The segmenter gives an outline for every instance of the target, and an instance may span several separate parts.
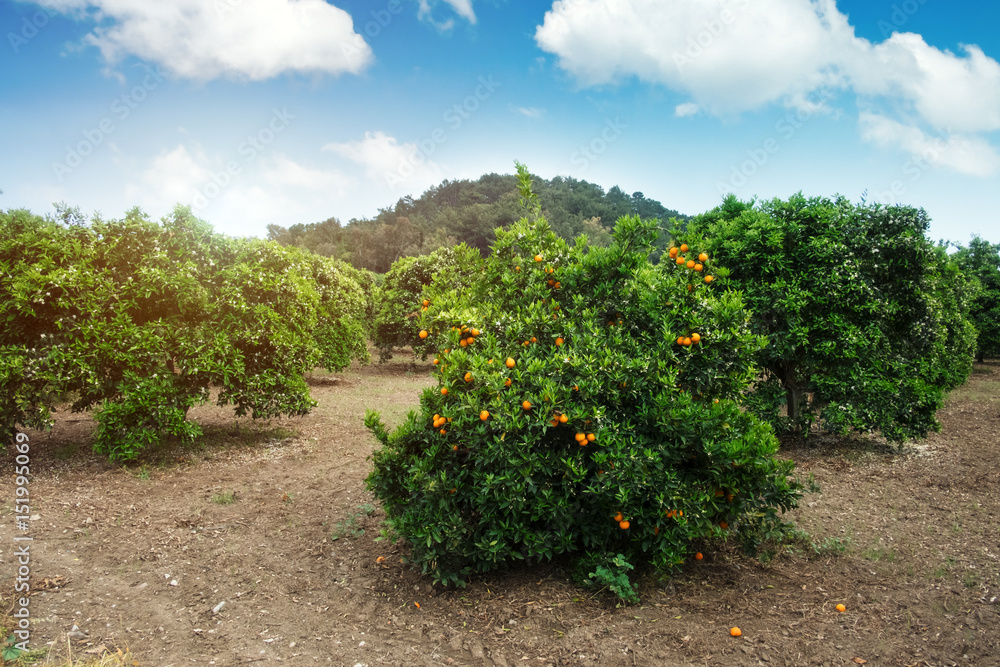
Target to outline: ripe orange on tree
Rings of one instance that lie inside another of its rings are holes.
[[[490,414],[487,410],[482,410],[480,413],[479,418],[483,421],[489,420],[488,419],[490,415]]]
[[[531,409],[532,405],[530,401],[526,400],[522,402],[522,406],[523,410],[527,411]]]
[[[687,252],[689,248],[687,244],[682,244],[680,247],[680,252]]]
[[[619,523],[620,528],[623,530],[627,530],[630,526],[630,522],[628,520],[624,520]]]
[[[696,262],[693,260],[687,260],[685,264],[686,268],[692,269],[696,266]]]
[[[428,332],[425,330],[421,330],[419,333],[419,337],[422,339],[426,339],[428,336]]]
[[[507,368],[513,368],[516,364],[515,360],[512,358],[508,357],[506,360],[505,365],[506,363]]]

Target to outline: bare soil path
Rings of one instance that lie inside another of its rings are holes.
[[[375,442],[361,424],[365,408],[380,409],[390,424],[398,423],[431,381],[428,365],[404,362],[352,369],[334,378],[314,377],[313,394],[320,406],[310,416],[258,424],[233,418],[231,412],[207,405],[191,415],[205,425],[206,435],[195,447],[167,446],[131,468],[114,467],[89,451],[90,418],[62,412],[52,433],[30,432],[32,473],[32,644],[66,653],[67,633],[76,624],[85,636],[70,639],[74,652],[128,646],[143,666],[211,665],[616,665],[1000,665],[1000,363],[977,364],[969,383],[954,393],[940,414],[943,430],[901,454],[824,439],[785,451],[821,486],[792,516],[812,537],[759,563],[720,545],[671,582],[642,579],[642,605],[617,608],[612,598],[573,586],[561,562],[475,580],[465,589],[442,591],[401,563],[402,547],[375,541],[383,514],[363,488]],[[0,482],[0,596],[9,608],[13,577],[13,477],[5,474]],[[10,448],[0,456],[7,471],[14,467]],[[730,626],[740,626],[742,638],[729,637]]]

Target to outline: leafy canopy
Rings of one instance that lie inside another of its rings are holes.
[[[944,391],[962,383],[970,372],[975,333],[965,316],[972,288],[944,252],[925,239],[928,221],[925,211],[908,207],[854,206],[845,199],[806,198],[799,194],[782,201],[742,202],[731,195],[717,208],[696,218],[689,228],[690,239],[702,237],[716,260],[729,269],[728,284],[741,292],[753,316],[750,328],[768,340],[755,357],[764,371],[749,400],[752,409],[781,431],[805,429],[817,419],[832,431],[879,431],[892,442],[922,436],[936,427],[935,412],[941,406]]]
[[[610,248],[591,248],[582,236],[572,247],[552,232],[544,219],[522,219],[507,231],[497,229],[493,252],[487,259],[471,258],[468,270],[481,277],[463,291],[435,281],[424,293],[431,305],[420,316],[426,344],[434,350],[435,386],[423,392],[418,409],[390,434],[375,411],[366,414],[366,424],[381,443],[367,485],[385,506],[391,528],[411,545],[413,561],[437,581],[461,583],[473,573],[489,571],[517,561],[549,560],[558,554],[577,554],[607,566],[594,575],[613,573],[618,589],[628,597],[626,557],[667,570],[680,566],[700,541],[736,534],[751,551],[780,524],[778,513],[795,505],[802,488],[788,478],[794,464],[774,457],[778,443],[768,426],[739,408],[735,401],[755,375],[750,357],[764,342],[749,332],[740,296],[705,282],[712,260],[696,271],[674,263],[655,265],[648,259],[657,234],[656,223],[625,216],[618,221]]]

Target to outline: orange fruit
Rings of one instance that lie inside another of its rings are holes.
[[[731,636],[736,637],[740,637],[742,633],[740,629],[737,627],[732,627],[730,631]]]
[[[489,417],[489,412],[485,410],[481,411],[479,416],[482,421],[486,421]]]
[[[440,359],[434,359],[433,362],[434,365],[438,365],[440,363],[439,360]]]
[[[564,424],[568,422],[568,416],[564,414],[563,414],[559,416],[559,422]]]
[[[515,360],[512,358],[508,357],[505,362],[507,367],[509,368],[513,368],[516,364]]]
[[[503,386],[507,387],[511,386],[512,381],[511,380],[509,377],[507,380],[506,378],[505,385]]]
[[[619,522],[619,525],[621,529],[626,530],[630,527],[630,522],[626,520]]]
[[[689,248],[687,244],[682,244],[680,247],[680,252],[687,252]]]
[[[515,271],[520,271],[520,266],[515,266]]]
[[[690,346],[692,343],[692,339],[686,336],[683,340],[683,345],[686,346]]]
[[[846,608],[844,604],[837,604],[836,606],[836,610],[841,613],[846,612]]]
[[[617,522],[621,522],[624,518],[621,512],[619,512],[615,515],[614,520]]]
[[[447,387],[443,387],[440,391],[440,392],[442,395],[446,395],[448,394],[448,390]]]
[[[429,300],[425,300],[427,299],[423,300],[422,305],[425,307],[429,306],[430,304]]]
[[[702,252],[703,253],[700,253],[698,257],[699,261],[703,262],[707,261],[709,257],[706,253]]]
[[[684,265],[686,261],[684,257],[682,256],[677,256],[676,261],[677,265]]]
[[[586,437],[588,442],[593,442],[596,440],[596,436],[592,433],[588,433]]]
[[[574,437],[578,441],[584,441],[587,439],[585,434],[583,433],[576,433]]]
[[[465,347],[468,345],[468,339],[464,338],[463,337],[460,341],[460,346],[464,348]]]
[[[686,268],[692,269],[696,266],[696,262],[693,260],[687,260],[685,264]]]
[[[543,259],[542,255],[538,254],[537,253],[534,257],[534,261],[536,262],[540,262],[544,260]]]
[[[376,558],[376,563],[379,564],[383,563],[386,559],[384,556],[380,556]]]
[[[703,560],[703,555],[701,552],[697,552],[694,557],[695,557],[695,560],[699,560],[697,561]]]
[[[526,411],[530,410],[532,406],[532,405],[529,400],[525,400],[522,404],[522,408]]]
[[[551,287],[552,287],[555,285],[555,281],[554,279],[550,279],[547,281],[547,285]]]
[[[676,342],[677,342],[678,345],[684,345],[684,337],[682,336],[680,337],[678,337]]]
[[[557,337],[555,341],[556,346],[560,346],[563,344],[564,340],[563,338],[559,337]]]
[[[458,445],[453,445],[453,451],[458,451]],[[444,430],[442,428],[442,434],[444,434]]]
[[[473,378],[471,372],[467,372],[464,376],[464,380],[467,382],[471,382]]]
[[[691,335],[691,339],[692,343],[698,343],[701,339],[701,337],[699,333],[694,333]]]
[[[579,391],[579,389],[578,385],[574,385],[572,389],[575,391]]]
[[[713,280],[713,276],[709,275],[706,275],[704,279],[704,282],[707,283],[711,283]]]
[[[477,329],[474,328],[470,330],[470,334],[474,337],[479,336],[481,332]]]
[[[701,272],[704,268],[702,264],[698,263],[696,263],[693,268],[695,272]]]
[[[728,529],[728,523],[725,521],[721,521],[719,524],[720,528],[721,528],[724,530]]]
[[[422,339],[426,339],[428,336],[428,332],[425,330],[421,330],[419,333],[419,337]]]
[[[537,342],[537,338],[533,336],[532,336],[530,340],[531,343],[535,343]]]
[[[659,531],[659,526],[655,526],[654,529],[654,535],[658,535]]]
[[[446,430],[443,428],[439,431],[441,435],[445,435],[446,434]]]
[[[671,247],[669,251],[669,256],[674,259],[677,255],[679,250],[677,247]]]

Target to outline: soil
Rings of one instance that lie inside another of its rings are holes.
[[[340,375],[312,377],[312,394],[320,404],[309,416],[257,424],[211,404],[191,411],[206,433],[193,447],[169,443],[129,467],[114,466],[89,450],[93,421],[86,415],[61,412],[51,433],[30,432],[32,647],[51,646],[51,656],[129,648],[140,665],[455,665],[921,665],[1000,665],[1000,362],[977,364],[968,384],[953,393],[939,415],[943,430],[898,452],[868,440],[810,439],[808,446],[790,443],[783,452],[822,487],[789,516],[810,536],[757,561],[724,544],[714,545],[670,582],[648,575],[640,578],[641,605],[619,606],[611,595],[574,586],[563,561],[475,579],[465,588],[444,591],[401,562],[406,547],[377,540],[383,513],[363,487],[375,441],[361,424],[365,408],[379,408],[388,424],[399,423],[431,379],[428,365],[399,356],[394,363],[352,368]],[[9,611],[14,575],[13,475],[2,476],[0,495],[5,501],[0,529],[0,596]],[[11,447],[1,454],[7,471],[15,466]]]

